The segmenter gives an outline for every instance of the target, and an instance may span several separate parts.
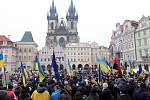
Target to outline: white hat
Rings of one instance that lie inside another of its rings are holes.
[[[104,89],[108,88],[108,84],[107,83],[103,83],[103,89]]]

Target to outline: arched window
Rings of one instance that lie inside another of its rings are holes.
[[[71,29],[75,28],[74,27],[74,23],[72,21],[71,23]]]
[[[52,21],[51,25],[51,29],[54,29],[54,23]]]

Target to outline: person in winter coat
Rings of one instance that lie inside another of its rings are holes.
[[[32,100],[50,100],[50,96],[49,93],[45,88],[45,87],[44,83],[40,82],[42,83],[39,83],[39,85],[37,89],[37,90],[34,91],[31,96]]]
[[[103,83],[102,98],[102,100],[112,100],[111,96],[111,92],[108,87],[108,84],[107,83]]]
[[[81,89],[82,88],[78,87],[76,92],[73,98],[73,100],[83,100],[83,96],[81,92]]]
[[[60,95],[60,87],[56,85],[55,87],[55,91],[51,93],[53,94],[51,95],[50,99],[53,100],[58,100],[58,99]]]
[[[7,94],[10,98],[10,100],[17,100],[16,96],[12,89],[13,89],[13,87],[12,83],[9,83],[8,86]]]
[[[145,83],[141,83],[140,88],[138,91],[137,90],[133,97],[134,100],[150,100],[150,95],[146,89],[146,84]]]
[[[99,96],[97,92],[96,93],[96,88],[93,87],[91,90],[90,94],[87,98],[86,100],[99,100]]]
[[[9,96],[7,95],[7,91],[5,90],[0,90],[0,100],[11,100]]]
[[[122,86],[124,87],[120,88],[120,97],[119,95],[118,100],[132,100],[129,94],[128,87],[126,86]]]
[[[59,100],[71,100],[71,96],[66,92],[68,91],[62,90],[60,96],[59,95]]]

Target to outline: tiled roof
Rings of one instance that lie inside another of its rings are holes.
[[[32,35],[33,34],[29,31],[26,31],[21,41],[22,42],[34,42]]]
[[[0,41],[12,41],[4,35],[0,35]]]

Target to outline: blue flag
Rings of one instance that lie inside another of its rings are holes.
[[[57,66],[55,55],[53,50],[53,55],[51,67],[53,67],[55,74],[55,78],[58,82],[60,80],[60,76],[58,72],[58,64]]]
[[[101,81],[102,80],[101,71],[100,65],[99,63],[98,72],[98,81]]]
[[[139,68],[138,75],[139,73],[139,76],[142,71],[142,67],[140,63]]]

